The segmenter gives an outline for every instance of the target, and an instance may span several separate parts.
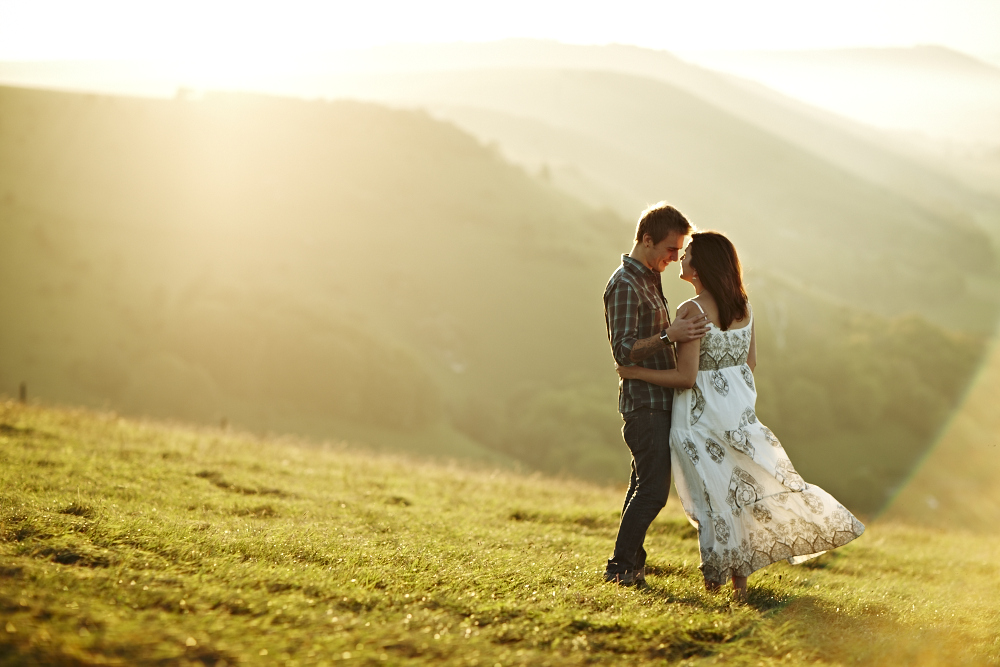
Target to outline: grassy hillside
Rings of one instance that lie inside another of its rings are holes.
[[[994,558],[998,538],[870,523],[863,538],[807,566],[775,565],[751,577],[747,604],[734,603],[729,593],[709,596],[701,587],[695,534],[673,501],[650,528],[650,586],[636,591],[603,584],[599,576],[615,535],[621,492],[580,483],[365,454],[349,443],[320,445],[121,419],[113,414],[0,404],[0,665],[327,665],[347,659],[362,664],[537,665],[609,664],[862,665],[979,665],[1000,663],[1000,621],[992,594],[1000,574]]]
[[[23,380],[31,397],[210,424],[229,423],[258,432],[293,432],[321,438],[344,438],[426,455],[478,460],[606,481],[625,478],[629,464],[616,409],[616,379],[609,364],[600,293],[630,239],[633,224],[572,199],[451,126],[415,112],[344,102],[313,102],[235,95],[161,101],[0,89],[0,309],[13,315],[0,321],[0,391],[14,396]],[[749,283],[758,314],[760,414],[794,454],[801,469],[857,511],[875,512],[907,476],[960,398],[977,362],[980,342],[917,319],[872,316],[810,287],[804,278],[752,270]],[[669,274],[666,281],[674,305],[687,296]]]

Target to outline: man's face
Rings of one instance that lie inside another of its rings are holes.
[[[646,255],[649,267],[654,271],[662,273],[669,264],[678,260],[679,254],[682,251],[685,235],[675,232],[670,232],[666,237],[657,244],[648,246]],[[646,239],[650,239],[647,234]]]

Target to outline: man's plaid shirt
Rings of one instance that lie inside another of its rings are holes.
[[[670,325],[668,304],[662,292],[661,275],[627,255],[622,255],[622,264],[610,278],[604,294],[605,313],[609,339],[615,360],[619,365],[634,365],[629,358],[635,341],[657,335]],[[622,415],[642,406],[666,410],[672,409],[673,389],[650,384],[639,380],[622,380],[620,385],[619,408]],[[675,367],[673,348],[669,347],[637,363],[643,367],[661,370]]]

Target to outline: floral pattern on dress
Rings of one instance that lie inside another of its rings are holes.
[[[750,311],[751,326],[723,332],[713,325],[703,340],[699,369],[693,390],[675,390],[673,409],[675,415],[690,415],[690,419],[675,419],[670,435],[671,456],[680,499],[693,525],[698,528],[702,571],[707,581],[722,584],[734,576],[744,576],[784,558],[794,565],[830,549],[842,546],[864,533],[864,525],[822,488],[807,484],[796,471],[775,434],[760,422],[756,412],[756,386],[751,369],[746,365],[753,315]],[[703,452],[711,458],[701,465]]]
[[[725,456],[725,451],[719,443],[709,437],[706,441],[706,449],[713,460],[717,463],[721,463]]]
[[[706,404],[705,398],[701,390],[695,382],[692,390],[694,398],[691,405],[691,417],[690,422],[693,427],[697,423],[704,411]]]
[[[815,494],[808,491],[802,491],[801,495],[804,502],[811,512],[815,514],[822,514],[824,509],[823,501]]]
[[[738,429],[724,432],[724,437],[729,445],[752,459],[756,450],[750,442],[750,437],[748,432],[743,426]]]
[[[713,525],[717,540],[724,544],[728,542],[730,533],[728,524],[724,518],[720,516],[716,516]]]
[[[684,440],[683,447],[684,449],[694,464],[698,463],[700,459],[697,448],[694,442],[689,438]]]
[[[805,489],[805,483],[803,479],[797,472],[789,459],[784,458],[777,461],[775,467],[775,478],[783,485],[793,491],[801,491]],[[784,502],[785,498],[779,498],[779,502]]]
[[[730,505],[733,515],[740,516],[742,508],[757,502],[764,493],[763,489],[753,476],[739,467],[734,467],[730,481],[726,501]]]
[[[711,378],[711,384],[716,391],[723,396],[727,396],[729,392],[729,384],[724,375],[719,371],[712,371]]]
[[[762,504],[759,503],[754,505],[752,512],[753,516],[758,522],[767,523],[771,521],[772,517],[770,510]]]
[[[814,556],[826,551],[843,545],[860,536],[864,531],[864,525],[842,508],[840,521],[825,520],[823,526],[806,520],[795,519],[783,524],[767,525],[747,533],[747,539],[741,540],[739,546],[718,548],[710,546],[702,550],[702,561],[700,568],[706,581],[723,585],[733,576],[746,576],[774,562],[787,559],[800,563],[802,557]],[[728,545],[729,539],[725,542],[718,540],[719,545]],[[726,538],[734,537],[730,531]]]
[[[699,370],[717,370],[744,364],[750,347],[751,329],[749,325],[739,329],[726,331],[711,331],[701,339],[699,365]]]

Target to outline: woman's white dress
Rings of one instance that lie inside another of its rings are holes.
[[[674,391],[670,445],[674,480],[683,506],[691,523],[698,529],[703,575],[707,581],[722,584],[734,575],[744,576],[784,558],[795,565],[848,542],[863,534],[864,525],[830,495],[815,485],[807,484],[796,471],[776,436],[757,419],[755,412],[756,393],[753,375],[747,363],[753,320],[752,309],[747,326],[723,331],[714,325],[702,340],[697,381],[692,389]]]

